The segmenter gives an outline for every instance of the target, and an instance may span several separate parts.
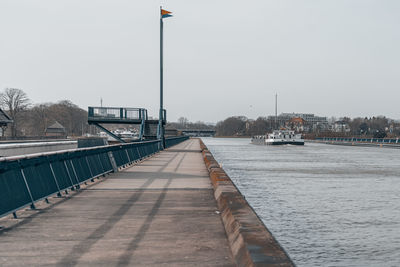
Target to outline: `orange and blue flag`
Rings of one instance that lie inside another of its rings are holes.
[[[171,14],[172,12],[162,9],[161,10],[161,18],[173,17],[172,16]]]

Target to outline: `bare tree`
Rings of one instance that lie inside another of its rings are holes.
[[[179,117],[181,118],[178,118],[178,123],[180,126],[180,128],[185,129],[188,123],[189,122],[187,118],[183,117]]]
[[[18,134],[19,116],[22,112],[28,108],[30,104],[30,100],[27,95],[23,90],[15,88],[7,88],[2,92],[0,94],[0,106],[7,110],[10,116],[14,121],[11,126],[11,134],[14,138]]]
[[[246,129],[246,123],[248,119],[246,117],[242,116],[235,116],[227,118],[223,121],[218,122],[215,128],[216,130],[216,134],[219,136],[241,136],[245,135]]]
[[[65,127],[66,132],[68,135],[77,136],[89,131],[89,127],[87,123],[87,112],[71,102],[72,101],[64,100],[57,103],[47,103],[37,104],[19,113],[19,118],[20,122],[19,127],[25,130],[26,135],[31,136],[44,136],[48,127],[57,121],[60,124]]]
[[[87,121],[87,112],[79,107],[68,100],[62,100],[57,103],[50,106],[49,109],[53,121],[57,121],[63,125],[66,129],[68,135],[76,135],[74,136],[80,135],[84,132],[86,132],[88,128]]]
[[[34,136],[41,136],[45,135],[46,128],[48,127],[50,123],[49,121],[51,118],[52,114],[51,114],[49,109],[52,104],[50,103],[41,103],[43,104],[38,104],[33,107],[29,110],[28,119],[29,126],[30,130],[30,134]]]

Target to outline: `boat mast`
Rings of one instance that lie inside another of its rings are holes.
[[[277,94],[275,94],[275,128],[278,128],[277,123]]]

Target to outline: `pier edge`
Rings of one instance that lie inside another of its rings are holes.
[[[208,171],[211,182],[214,189],[214,196],[217,202],[221,217],[228,239],[232,254],[238,266],[296,266],[289,256],[265,225],[220,165],[213,156],[201,139],[199,139],[203,158]]]

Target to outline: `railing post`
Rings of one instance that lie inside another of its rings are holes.
[[[97,154],[98,158],[99,161],[104,175],[105,171],[106,173],[106,170],[103,165],[100,157],[100,154]]]
[[[139,157],[139,159],[140,161],[142,157],[141,156],[140,151],[137,145],[136,147]]]
[[[72,180],[72,176],[70,174],[68,167],[66,163],[66,160],[64,160],[64,164],[67,172],[67,174],[70,180],[71,184],[72,185],[71,190],[74,190],[75,189],[75,185]]]
[[[87,156],[85,156],[86,162],[88,166],[90,172],[91,178],[92,183],[94,180],[93,181],[94,176],[89,163],[88,160]]]
[[[112,151],[108,151],[110,152],[107,152],[108,157],[110,161],[110,163],[113,169],[113,172],[118,172],[118,167],[114,158],[113,152]]]
[[[31,201],[31,209],[36,209],[35,205],[34,204],[34,200],[30,190],[29,186],[27,182],[26,177],[23,170],[22,165],[20,170],[24,181],[24,182],[30,197]]]
[[[61,193],[59,185],[54,171],[52,165],[50,161],[49,164],[52,174],[58,190],[57,196],[60,197],[62,196]]]
[[[70,159],[71,164],[75,177],[77,181],[77,189],[81,188],[80,187],[80,182],[74,167],[73,161],[71,160]]]
[[[125,150],[126,154],[127,155],[129,164],[131,163],[130,157],[128,152],[126,148]]]

